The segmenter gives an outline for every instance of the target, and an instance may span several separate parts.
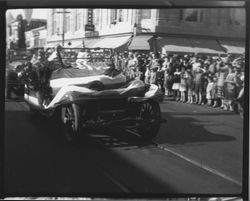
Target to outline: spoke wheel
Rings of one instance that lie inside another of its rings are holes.
[[[82,120],[81,115],[81,109],[79,105],[75,104],[69,104],[69,105],[62,107],[61,115],[62,119],[62,131],[66,140],[70,143],[75,144],[77,139],[78,139],[80,131],[81,131]]]
[[[159,102],[150,101],[141,103],[139,108],[138,115],[139,118],[143,119],[144,123],[140,125],[138,125],[137,130],[138,134],[144,139],[147,140],[151,140],[157,135],[160,128],[161,113],[159,104],[157,103]]]

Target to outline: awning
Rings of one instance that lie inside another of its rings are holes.
[[[188,53],[194,53],[195,51],[193,47],[192,49],[192,45],[191,43],[188,39],[184,38],[172,37],[161,37],[157,39],[157,45],[162,48],[163,48],[165,52],[169,52]]]
[[[195,53],[199,54],[212,54],[214,55],[225,54],[225,53],[222,48],[221,48],[216,40],[204,39],[190,39],[191,44],[195,51]]]
[[[85,47],[90,48],[107,48],[116,49],[121,47],[122,46],[126,45],[130,40],[131,36],[119,36],[115,37],[109,37],[93,39],[89,39],[85,41]]]
[[[224,48],[225,48],[226,52],[232,54],[244,54],[245,52],[245,46],[244,42],[234,41],[219,41],[220,45]]]
[[[73,48],[82,48],[83,46],[83,41],[82,40],[80,41],[71,41],[71,45],[69,46],[66,47]]]
[[[150,35],[141,35],[133,37],[131,44],[130,44],[128,49],[131,50],[150,50],[150,47],[149,40],[154,36]]]

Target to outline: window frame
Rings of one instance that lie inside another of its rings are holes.
[[[186,9],[181,9],[180,12],[180,21],[187,23],[203,23],[204,21],[205,14],[204,13],[204,9],[200,9],[194,8],[190,9],[188,8]],[[189,10],[197,11],[197,20],[193,21],[186,20],[187,16],[186,14],[185,16],[185,11],[186,11]]]

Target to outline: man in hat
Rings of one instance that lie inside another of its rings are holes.
[[[160,67],[159,63],[159,59],[157,58],[155,54],[153,54],[152,57],[150,68],[151,71],[150,76],[150,84],[157,84],[157,72]]]

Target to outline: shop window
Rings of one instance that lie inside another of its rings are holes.
[[[75,29],[76,31],[80,29],[81,27],[81,22],[82,24],[81,20],[82,16],[80,12],[78,11],[76,12],[76,16]]]
[[[52,35],[55,35],[57,31],[57,24],[56,19],[53,19],[52,26]]]
[[[118,20],[119,22],[123,22],[124,20],[124,14],[123,9],[119,9],[118,16]]]
[[[111,24],[116,24],[117,20],[117,9],[112,9],[111,12]]]
[[[51,31],[52,35],[55,35],[56,33],[56,27],[57,29],[56,24],[56,16],[55,18],[56,11],[55,13],[56,9],[52,9],[52,25],[51,29],[52,27]]]
[[[26,41],[26,47],[30,47],[30,41]]]
[[[142,19],[151,19],[151,9],[142,9],[141,11]]]
[[[35,37],[34,41],[34,45],[35,47],[39,47],[39,38],[37,37]]]
[[[239,8],[233,8],[229,10],[229,24],[234,25],[244,25],[245,23],[245,13],[244,11],[246,10]]]
[[[39,39],[39,47],[44,47],[46,44],[46,39]]]
[[[66,16],[65,19],[66,17],[65,22],[66,20],[65,27],[65,32],[70,32],[70,16]]]
[[[199,9],[182,9],[180,12],[180,19],[181,21],[190,22],[202,22],[204,19],[204,14],[203,10]]]

